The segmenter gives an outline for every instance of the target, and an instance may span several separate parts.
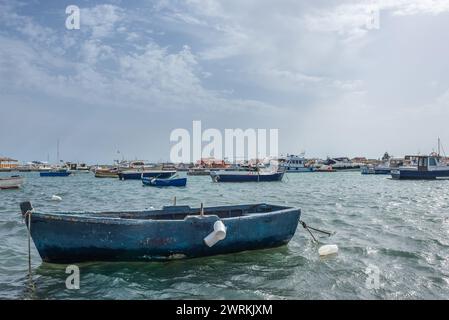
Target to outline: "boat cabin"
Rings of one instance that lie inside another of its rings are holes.
[[[417,163],[418,171],[428,171],[430,167],[430,169],[435,168],[438,166],[439,166],[439,161],[438,157],[434,156],[418,156],[417,159]]]

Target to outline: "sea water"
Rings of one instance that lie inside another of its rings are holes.
[[[143,187],[140,181],[96,178],[90,173],[81,173],[66,177],[39,177],[39,173],[22,173],[26,180],[24,186],[18,190],[0,190],[0,298],[17,299],[247,299],[447,299],[449,295],[449,181],[396,181],[380,175],[362,175],[358,172],[337,172],[333,173],[287,173],[282,182],[253,183],[214,183],[208,176],[189,176],[186,188],[161,188]],[[290,243],[283,247],[202,258],[161,262],[133,263],[103,263],[97,262],[77,264],[80,271],[80,289],[66,288],[66,265],[43,263],[33,245],[31,250],[34,289],[30,290],[28,283],[27,229],[19,213],[19,202],[28,200],[40,211],[131,210],[151,209],[171,204],[176,195],[177,204],[199,207],[201,202],[206,206],[243,204],[261,202],[299,207],[302,211],[302,218],[308,225],[336,232],[330,238],[314,233],[320,243],[314,243],[308,233],[299,225],[296,233]],[[338,244],[339,254],[322,257],[318,254],[319,247],[327,244]],[[53,195],[61,196],[62,201],[51,201]]]

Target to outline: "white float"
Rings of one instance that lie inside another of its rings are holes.
[[[225,239],[226,235],[226,227],[223,223],[222,221],[218,220],[214,223],[214,231],[204,238],[204,242],[205,242],[207,246],[211,247],[217,243],[217,242],[222,240]]]
[[[60,196],[54,195],[51,197],[52,202],[53,201],[62,201],[62,198]]]
[[[318,251],[320,256],[324,256],[333,254],[337,254],[338,252],[338,246],[336,245],[324,245],[320,247]]]

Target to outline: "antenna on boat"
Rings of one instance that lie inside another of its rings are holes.
[[[173,202],[173,206],[176,206],[176,196],[174,196]]]
[[[200,212],[200,216],[204,216],[204,207],[202,202],[201,201]]]

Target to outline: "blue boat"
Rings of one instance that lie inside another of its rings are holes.
[[[51,171],[46,171],[40,172],[40,176],[43,177],[65,177],[71,175],[71,172],[67,170],[49,170]]]
[[[156,178],[167,179],[171,177],[176,174],[176,171],[151,170],[126,170],[118,173],[120,180],[141,180],[143,176],[144,177],[151,178]]]
[[[45,213],[34,211],[30,202],[23,202],[20,206],[27,225],[30,224],[31,237],[43,261],[54,263],[62,263],[96,261],[145,261],[190,258],[282,246],[288,243],[296,231],[301,212],[298,208],[264,204],[256,204],[202,208],[191,208],[187,206],[167,206],[160,210],[145,211],[103,212],[71,212]]]
[[[447,165],[441,164],[438,156],[416,156],[417,162],[417,166],[402,166],[397,169],[391,170],[391,175],[393,179],[406,180],[431,180],[445,178],[449,178],[449,166]]]
[[[171,178],[167,179],[153,178],[143,177],[142,180],[143,185],[159,187],[167,187],[171,186],[178,187],[185,187],[187,182],[187,178]]]
[[[218,171],[211,171],[210,174],[211,177],[214,182],[262,182],[281,181],[284,175],[284,171],[279,172],[277,171],[273,172],[255,171],[227,171],[222,170]]]

